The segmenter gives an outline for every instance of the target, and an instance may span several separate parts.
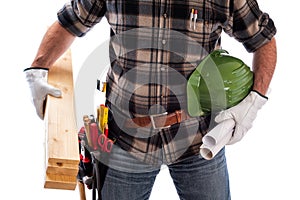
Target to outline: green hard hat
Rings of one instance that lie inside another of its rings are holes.
[[[249,67],[241,60],[228,54],[227,50],[215,50],[203,59],[188,79],[187,86],[187,99],[188,113],[192,116],[199,116],[229,108],[237,104],[241,101],[248,95],[252,88],[253,82],[253,74]]]

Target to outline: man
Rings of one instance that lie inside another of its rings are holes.
[[[142,0],[130,1],[74,0],[65,5],[58,13],[58,19],[49,29],[43,39],[37,54],[30,68],[25,70],[31,89],[38,116],[43,119],[43,102],[47,94],[60,97],[60,90],[51,86],[46,83],[47,73],[46,69],[51,67],[58,57],[68,49],[76,37],[84,36],[87,32],[105,16],[111,28],[110,51],[111,66],[107,78],[107,105],[110,109],[109,131],[109,137],[116,141],[112,152],[100,161],[109,166],[105,179],[102,191],[102,199],[148,199],[156,176],[162,164],[166,164],[169,169],[178,193],[181,199],[219,199],[230,199],[229,181],[224,149],[213,159],[208,161],[199,156],[199,149],[203,135],[207,133],[213,115],[190,117],[186,110],[186,80],[203,58],[214,50],[221,48],[221,31],[225,32],[243,44],[248,52],[253,52],[253,65],[254,79],[253,90],[242,102],[235,106],[219,113],[215,119],[218,123],[230,118],[235,120],[235,129],[230,144],[240,141],[251,126],[257,112],[267,100],[266,94],[276,65],[276,46],[274,37],[276,29],[269,15],[260,10],[255,0],[200,1],[196,0],[182,1],[178,0],[170,1]]]

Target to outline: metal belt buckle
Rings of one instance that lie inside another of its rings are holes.
[[[155,129],[161,130],[162,129],[169,128],[170,126],[171,125],[161,127],[157,127],[155,123],[155,118],[158,117],[163,116],[167,116],[168,114],[168,112],[166,112],[159,114],[149,115],[151,122],[152,127]]]

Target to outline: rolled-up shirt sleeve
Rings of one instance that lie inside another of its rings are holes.
[[[94,25],[100,22],[106,11],[106,8],[105,1],[101,0],[71,0],[64,5],[63,8],[58,11],[57,15],[59,23],[70,32],[75,35],[79,37],[81,37],[85,35]]]
[[[273,21],[268,14],[261,11],[258,5],[256,0],[234,0],[233,8],[232,17],[229,21],[228,25],[225,30],[228,34],[236,39],[243,44],[248,52],[255,52],[259,48],[272,39],[272,38],[276,33],[276,29],[275,25]]]

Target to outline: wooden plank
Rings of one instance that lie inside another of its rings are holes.
[[[48,163],[47,168],[47,172],[48,174],[65,175],[71,175],[76,176],[78,172],[78,163],[74,164],[66,164],[66,160],[63,160],[64,163],[58,162],[57,161],[56,165],[52,165],[51,163]]]
[[[78,138],[77,134],[78,130],[76,126],[76,118],[74,106],[74,97],[73,76],[71,55],[71,51],[69,50],[60,58],[56,62],[49,71],[48,76],[48,83],[58,88],[62,91],[62,98],[57,98],[50,96],[47,97],[45,112],[46,146],[46,173],[45,188],[66,189],[75,188],[77,183],[76,178],[78,172],[79,154]]]
[[[44,183],[44,188],[53,189],[74,190],[75,190],[77,184],[77,180],[76,177],[73,176],[61,175],[47,174],[46,172],[45,185]]]

